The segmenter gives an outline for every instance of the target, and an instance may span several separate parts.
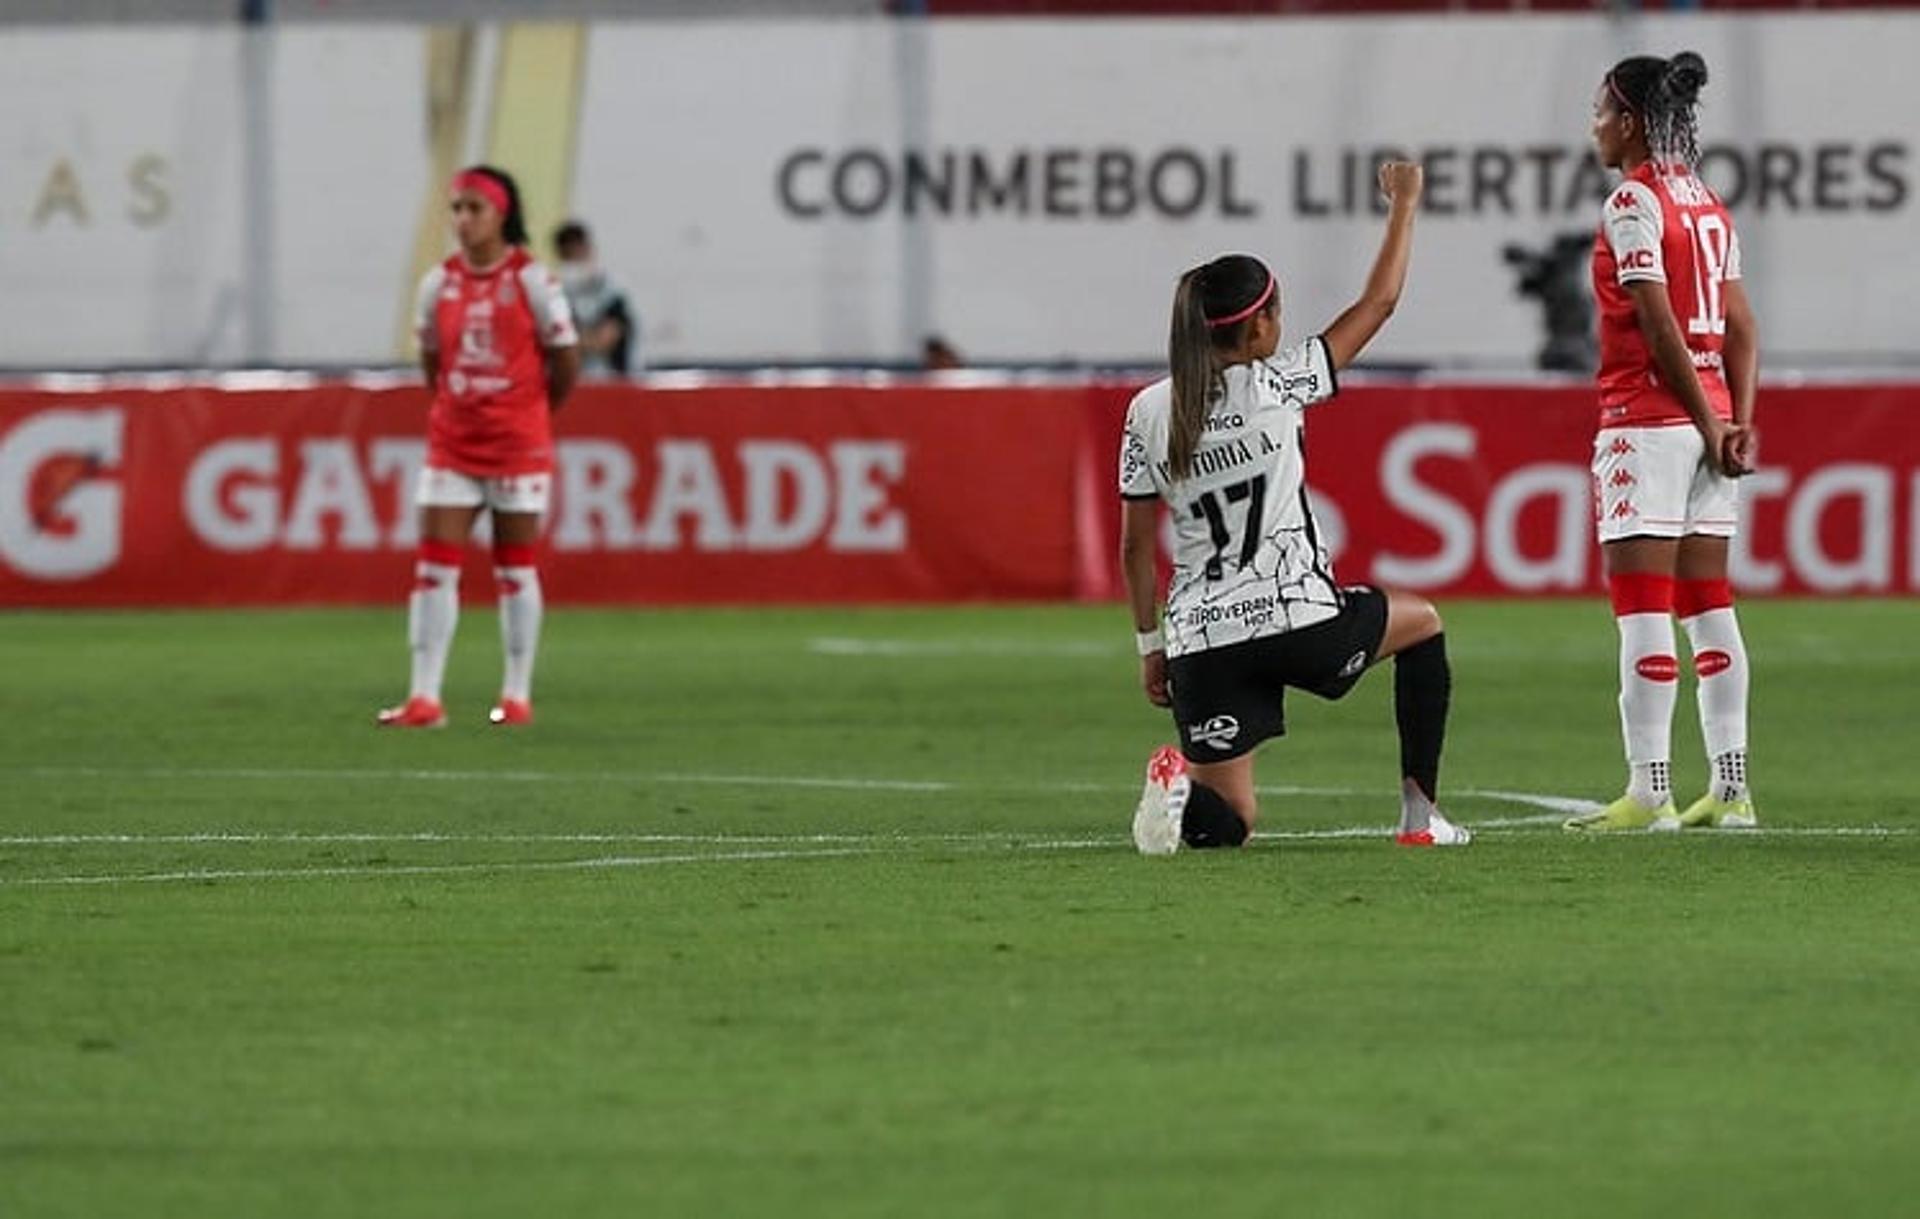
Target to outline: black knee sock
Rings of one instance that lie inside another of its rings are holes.
[[[1189,848],[1200,849],[1241,846],[1249,836],[1248,825],[1218,792],[1195,781],[1190,787],[1190,792],[1182,817],[1181,839]]]
[[[1400,740],[1402,776],[1413,780],[1430,801],[1436,800],[1439,769],[1450,702],[1451,678],[1443,633],[1395,655],[1395,711]]]

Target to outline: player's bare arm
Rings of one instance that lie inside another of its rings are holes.
[[[1624,285],[1634,304],[1636,316],[1651,356],[1663,381],[1673,392],[1706,442],[1707,451],[1715,456],[1716,462],[1729,476],[1744,472],[1729,466],[1727,456],[1729,426],[1714,414],[1669,301],[1666,283],[1655,280],[1639,280]]]
[[[1136,633],[1147,636],[1158,627],[1156,557],[1160,500],[1126,500],[1124,506],[1120,559]],[[1142,655],[1142,685],[1148,701],[1158,706],[1170,706],[1167,685],[1167,655],[1162,647]]]
[[[558,410],[577,382],[581,365],[581,356],[578,348],[573,345],[547,349],[547,392],[551,410]]]
[[[1423,187],[1423,169],[1418,163],[1388,162],[1379,166],[1379,186],[1390,202],[1385,234],[1361,296],[1322,332],[1334,369],[1347,368],[1391,317],[1401,297],[1410,260],[1414,220]]]
[[[420,352],[419,360],[425,383],[429,391],[433,390],[438,384],[439,376],[439,355],[437,349],[423,347]]]
[[[1757,369],[1758,355],[1757,322],[1741,281],[1734,278],[1725,282],[1722,288],[1727,327],[1723,352],[1724,368],[1732,402],[1734,427],[1728,441],[1727,461],[1742,473],[1753,471],[1757,446],[1754,409],[1757,393]]]

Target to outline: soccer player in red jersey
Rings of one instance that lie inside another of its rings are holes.
[[[451,184],[452,227],[460,249],[421,279],[416,315],[422,367],[434,395],[429,417],[429,450],[416,498],[421,511],[420,546],[408,616],[412,671],[409,699],[378,714],[380,725],[436,728],[446,723],[440,688],[458,616],[458,583],[464,548],[480,511],[490,511],[505,667],[501,696],[488,717],[494,724],[517,725],[532,721],[531,678],[543,607],[536,555],[541,523],[549,503],[553,450],[550,416],[571,390],[579,371],[578,336],[558,280],[526,252],[527,232],[517,187],[510,175],[487,165],[457,173]]]
[[[1756,322],[1741,283],[1740,245],[1725,205],[1693,172],[1698,156],[1695,105],[1708,73],[1701,56],[1685,51],[1669,59],[1637,55],[1610,70],[1596,94],[1592,134],[1601,162],[1623,174],[1606,201],[1591,265],[1600,318],[1600,419],[1593,460],[1597,522],[1620,639],[1620,710],[1630,776],[1627,792],[1604,809],[1569,821],[1568,829],[1590,831],[1752,826],[1757,823],[1747,784],[1748,663],[1728,584],[1728,551],[1739,513],[1734,479],[1752,470],[1757,359]],[[1711,772],[1708,792],[1681,813],[1671,793],[1670,738],[1679,672],[1672,623],[1677,614],[1688,639],[1698,683],[1698,709]]]

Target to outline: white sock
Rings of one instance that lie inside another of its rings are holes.
[[[1645,807],[1657,807],[1671,797],[1670,764],[1671,722],[1677,696],[1677,668],[1671,617],[1664,613],[1630,613],[1616,618],[1620,636],[1620,712],[1626,756],[1631,768],[1629,792]]]
[[[1747,797],[1746,759],[1749,664],[1735,613],[1730,606],[1708,610],[1682,621],[1693,651],[1695,671],[1698,677],[1697,700],[1704,745],[1712,768],[1711,791],[1714,797],[1727,802]]]
[[[1403,834],[1419,833],[1429,830],[1434,806],[1412,779],[1403,779],[1399,832]]]
[[[531,566],[495,567],[499,599],[501,633],[505,660],[502,698],[531,702],[531,684],[543,611],[543,598],[537,568]]]
[[[409,641],[412,663],[410,695],[440,701],[444,673],[457,622],[459,608],[458,589],[460,567],[421,561],[416,564],[415,586],[409,600]]]

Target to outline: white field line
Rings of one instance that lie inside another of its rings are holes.
[[[105,833],[0,836],[0,845],[21,847],[214,845],[219,846],[387,845],[485,845],[489,844],[552,845],[810,846],[853,845],[869,848],[953,845],[1018,849],[1053,849],[1116,845],[1129,840],[1123,835],[1058,840],[1028,838],[1013,830],[939,833],[834,833],[705,835],[630,833],[466,833],[439,831],[389,832],[298,832],[254,833],[214,831],[170,834]],[[1262,830],[1254,838],[1278,840],[1392,836],[1392,827],[1378,825],[1295,830]],[[1558,823],[1558,816],[1491,819],[1468,823],[1473,829],[1512,829]]]
[[[658,772],[301,768],[25,767],[8,772],[34,778],[115,780],[120,779],[183,780],[212,779],[378,782],[447,782],[546,783],[580,782],[691,784],[917,792],[957,791],[963,786],[949,782],[859,778]]]
[[[159,873],[84,874],[0,879],[0,888],[74,886],[184,882],[362,878],[600,870],[703,863],[769,861],[868,856],[917,845],[944,845],[976,852],[1110,850],[1130,845],[1125,836],[1025,840],[1008,834],[725,836],[659,835],[467,835],[427,832],[411,834],[162,835],[18,836],[0,840],[7,845],[218,843],[439,843],[664,843],[738,846],[745,843],[796,844],[803,849],[760,849],[643,856],[606,856],[560,861],[507,861],[436,865],[380,865],[247,869],[196,869]],[[1696,841],[1757,838],[1887,838],[1912,836],[1913,827],[1862,826],[1761,828],[1712,834],[1604,836]],[[1251,842],[1256,846],[1302,841],[1388,839],[1393,831],[1382,826],[1353,826],[1324,829],[1256,832]],[[1558,821],[1557,816],[1496,819],[1472,824],[1475,831],[1499,834],[1541,829]]]
[[[870,848],[835,848],[794,851],[766,850],[725,853],[643,856],[609,856],[563,861],[514,861],[466,864],[257,869],[214,869],[151,873],[104,874],[0,879],[0,887],[33,887],[185,882],[327,878],[400,877],[516,872],[608,870],[679,864],[841,857],[874,853]]]
[[[131,779],[176,780],[218,779],[370,782],[643,783],[809,789],[952,793],[971,791],[1028,791],[1053,794],[1098,794],[1136,791],[1132,784],[1078,781],[981,783],[873,777],[795,776],[665,771],[505,771],[398,769],[98,767],[23,767],[1,772],[48,779],[126,780]],[[1459,795],[1533,806],[1561,813],[1584,812],[1600,806],[1595,802],[1554,795],[1492,790],[1467,790]],[[1392,793],[1368,789],[1287,785],[1261,785],[1258,793],[1276,797],[1388,798]]]
[[[807,641],[806,650],[817,655],[899,658],[949,658],[960,657],[1043,658],[1080,657],[1105,658],[1119,655],[1121,650],[1117,645],[1102,641],[1028,641],[985,639],[911,640],[840,637],[817,637]]]

